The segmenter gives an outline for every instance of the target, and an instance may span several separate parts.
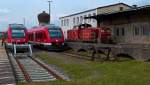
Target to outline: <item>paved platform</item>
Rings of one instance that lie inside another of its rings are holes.
[[[11,65],[5,50],[4,47],[0,46],[0,85],[16,85],[15,79]]]
[[[93,55],[97,53],[95,52],[102,52],[106,55],[107,55],[108,58],[112,57],[116,59],[117,59],[117,56],[120,55],[125,55],[129,56],[134,59],[138,61],[150,61],[150,44],[129,44],[123,43],[125,44],[121,43],[123,44],[108,44],[94,43],[90,43],[74,42],[66,42],[66,44],[77,52],[82,49],[89,51],[93,50]],[[94,56],[91,56],[91,60],[93,60]]]

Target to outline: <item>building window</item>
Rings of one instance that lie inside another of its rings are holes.
[[[119,7],[119,11],[123,11],[123,7]]]
[[[69,19],[67,19],[67,26],[69,26]]]
[[[77,17],[77,26],[79,23],[79,17]]]
[[[61,20],[61,26],[63,26],[63,20]]]
[[[66,20],[64,20],[64,26],[66,26]]]
[[[88,19],[88,22],[91,22],[91,19]],[[91,17],[91,14],[89,14],[88,17]]]
[[[118,37],[120,33],[119,32],[119,28],[117,28],[116,30],[116,34]]]
[[[145,26],[140,27],[142,28],[142,33],[144,36],[148,36],[149,34],[149,28],[148,28]]]
[[[76,21],[75,23],[75,18],[73,18],[73,23],[75,26]]]
[[[66,19],[66,26],[68,26],[68,19]]]
[[[93,13],[93,16],[96,16],[96,13]],[[93,19],[93,22],[95,22],[95,19]]]
[[[87,15],[84,15],[84,24],[85,23],[87,22],[87,18],[86,20],[85,17],[87,17]]]
[[[93,13],[93,16],[96,16],[96,13]]]
[[[122,28],[122,36],[125,36],[125,30],[126,29]]]
[[[134,29],[135,36],[138,36],[140,33],[140,29],[136,27]]]
[[[80,21],[81,25],[83,21],[83,17],[81,16],[80,16]]]
[[[125,28],[122,28],[118,27],[120,28],[115,28],[115,35],[118,36],[125,36]]]

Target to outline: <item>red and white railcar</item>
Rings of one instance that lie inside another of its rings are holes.
[[[43,25],[45,26],[41,26],[33,27],[33,28],[28,30],[29,36],[28,35],[29,39],[29,42],[35,45],[38,45],[43,46],[47,48],[51,48],[49,49],[59,47],[63,47],[64,43],[64,36],[62,31],[60,27],[53,25]]]
[[[21,24],[10,24],[6,33],[5,34],[5,41],[8,46],[11,46],[13,44],[24,44],[28,43],[28,35],[27,30],[25,26]]]
[[[10,24],[8,28],[7,32],[5,32],[4,36],[5,40],[4,40],[6,44],[5,45],[6,48],[11,50],[12,52],[13,50],[13,54],[16,58],[19,51],[19,53],[22,52],[20,53],[24,52],[22,53],[28,52],[26,53],[28,56],[32,56],[32,49],[30,44],[28,44],[28,33],[26,27],[22,24]]]

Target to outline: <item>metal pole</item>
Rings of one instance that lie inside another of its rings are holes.
[[[23,18],[23,19],[23,23],[25,26],[26,22],[25,18]]]
[[[53,1],[48,1],[49,5],[49,10],[50,20],[49,25],[51,22],[51,2]]]

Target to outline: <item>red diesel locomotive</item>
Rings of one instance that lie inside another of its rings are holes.
[[[62,31],[60,27],[53,25],[45,25],[43,26],[38,26],[28,30],[29,36],[29,42],[35,45],[38,45],[48,49],[53,49],[53,50],[58,48],[62,48],[64,44],[64,36]]]
[[[25,26],[21,24],[10,24],[6,33],[5,34],[5,41],[7,46],[10,47],[14,44],[27,44],[28,42],[28,35],[27,30]]]
[[[78,28],[75,28],[67,31],[67,41],[71,41],[74,42],[78,41],[87,42],[95,42],[108,43],[111,35],[110,29],[102,27],[100,28],[101,27],[97,28],[91,27],[81,26],[83,27],[79,26]]]

